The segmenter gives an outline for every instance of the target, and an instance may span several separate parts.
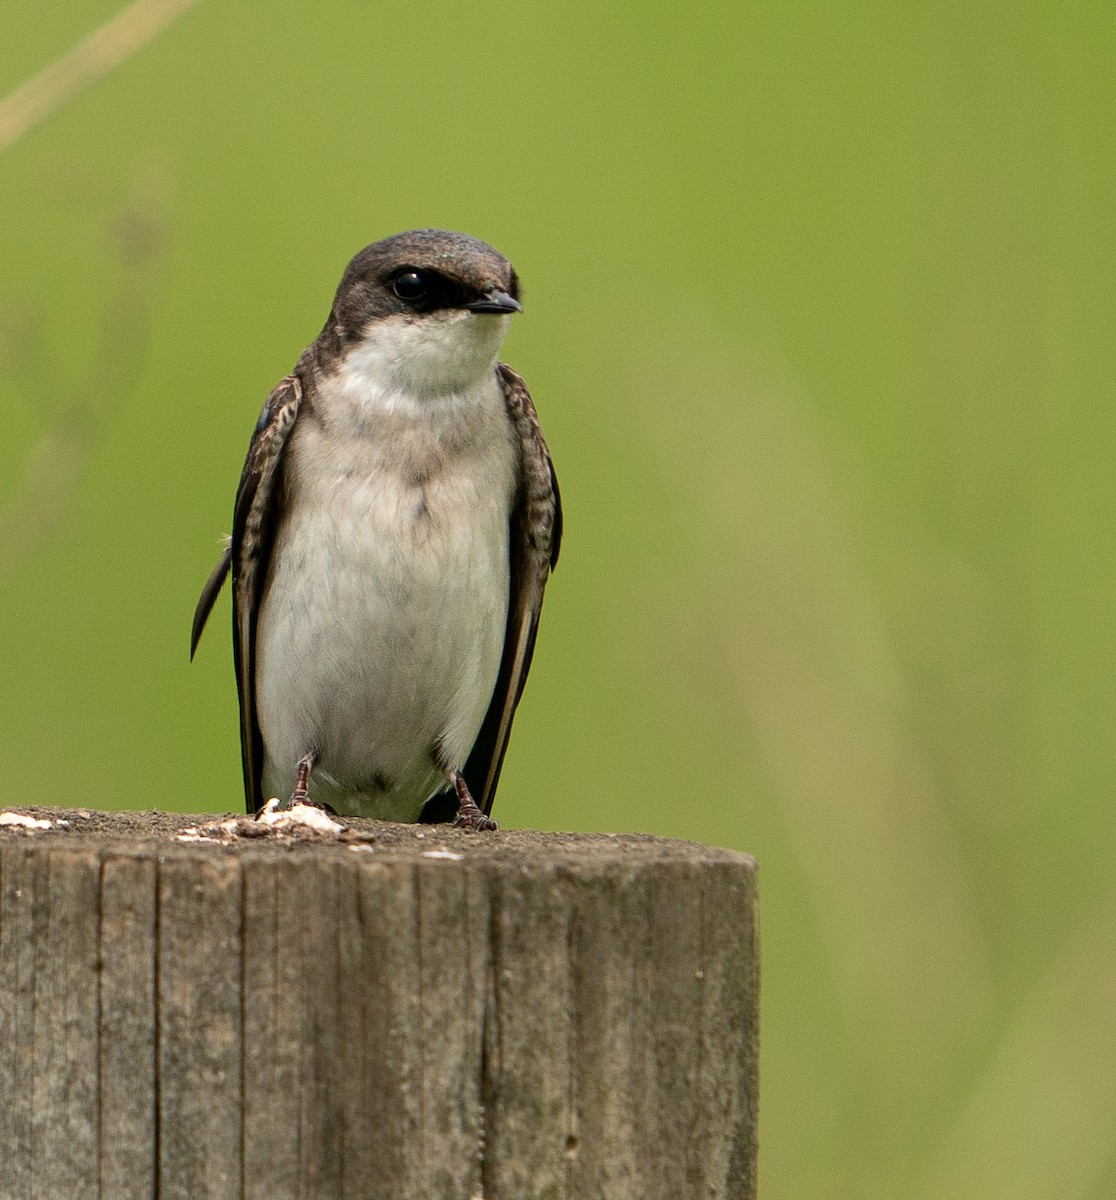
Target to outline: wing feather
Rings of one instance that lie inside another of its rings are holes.
[[[263,804],[262,787],[263,751],[255,704],[255,644],[257,619],[266,583],[281,494],[283,451],[297,417],[302,398],[302,385],[294,374],[280,381],[266,400],[250,444],[236,498],[230,549],[233,590],[233,636],[235,669],[240,710],[242,760],[247,812],[254,812]]]
[[[229,572],[232,551],[230,544],[224,550],[217,564],[203,588],[196,607],[191,630],[190,659],[193,660],[202,633],[214,604]]]
[[[558,559],[562,528],[561,502],[556,476],[531,397],[521,377],[502,363],[496,369],[503,388],[508,414],[518,437],[521,454],[520,485],[510,519],[510,594],[504,652],[493,696],[477,739],[463,772],[481,811],[490,814],[515,712],[531,663],[546,582]]]

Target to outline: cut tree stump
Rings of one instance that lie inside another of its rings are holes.
[[[522,831],[469,835],[447,828],[348,820],[342,836],[258,836],[243,817],[209,840],[181,840],[184,831],[220,817],[24,808],[48,828],[0,825],[0,1197],[22,1200],[287,1200],[747,1200],[755,1195],[758,1032],[758,961],[754,862],[738,853],[644,836],[562,835]]]

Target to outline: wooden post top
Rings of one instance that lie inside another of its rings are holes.
[[[755,860],[747,854],[688,841],[635,833],[567,833],[519,829],[476,834],[457,830],[448,825],[395,824],[360,818],[336,818],[338,833],[320,833],[308,826],[288,832],[270,832],[243,814],[184,814],[153,810],[103,811],[75,808],[23,806],[0,810],[0,845],[33,841],[38,845],[142,854],[228,854],[275,855],[335,853],[344,860],[354,852],[371,855],[373,861],[421,863],[430,859],[531,869],[611,870],[620,866],[637,868],[656,863],[727,865],[750,874],[755,872]],[[35,825],[16,821],[25,817]]]

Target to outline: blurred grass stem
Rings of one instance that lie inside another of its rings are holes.
[[[199,0],[137,0],[45,68],[38,74],[0,101],[0,153],[76,95],[93,84],[142,49]]]

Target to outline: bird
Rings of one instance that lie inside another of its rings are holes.
[[[408,822],[448,821],[471,832],[498,828],[490,815],[515,713],[531,663],[546,582],[558,561],[562,532],[561,500],[554,468],[527,386],[498,356],[512,315],[522,312],[520,282],[510,262],[490,245],[461,233],[424,228],[387,237],[357,252],[343,273],[323,329],[268,395],[252,435],[235,500],[230,537],[197,602],[191,633],[191,660],[221,587],[231,574],[234,657],[246,808],[251,815],[274,795],[283,809],[310,802],[338,814]]]

